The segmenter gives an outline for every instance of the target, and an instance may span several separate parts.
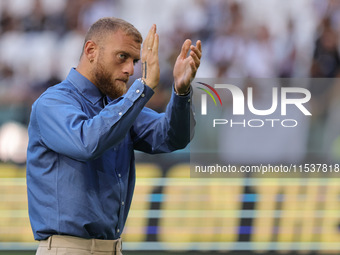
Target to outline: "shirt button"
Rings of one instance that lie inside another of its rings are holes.
[[[122,204],[122,205],[123,207],[125,203],[124,202],[123,200],[121,204]]]
[[[139,93],[141,91],[138,89],[137,88],[136,93]]]
[[[120,231],[120,229],[117,229],[117,233],[121,232]]]
[[[141,97],[144,98],[145,96],[144,92],[142,95],[141,93]]]
[[[118,174],[119,179],[121,176],[121,174]]]
[[[188,103],[189,102],[192,100],[188,99]]]
[[[122,112],[117,113],[121,116],[122,114]]]

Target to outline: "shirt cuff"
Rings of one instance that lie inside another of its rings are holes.
[[[147,100],[149,100],[152,96],[154,93],[154,92],[151,88],[146,85],[143,84],[140,80],[136,80],[131,86],[126,94],[126,96],[129,100],[133,102],[139,98],[143,98]]]
[[[185,95],[178,95],[173,86],[173,98],[175,105],[180,107],[181,108],[187,107],[190,106],[192,98],[192,87],[190,86],[189,92]]]
[[[173,89],[176,95],[179,96],[188,96],[191,92],[192,89],[191,84],[188,91],[186,94],[178,94],[175,89],[174,85],[173,84]]]

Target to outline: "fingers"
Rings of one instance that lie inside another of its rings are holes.
[[[190,56],[191,56],[193,60],[193,64],[195,65],[197,71],[197,67],[198,68],[200,64],[200,60],[202,55],[201,45],[201,41],[197,41],[196,46],[191,45],[190,48],[191,49]],[[190,61],[190,65],[192,64]]]
[[[196,43],[196,46],[201,53],[202,51],[202,47],[201,42],[199,39]]]
[[[145,52],[146,52],[151,49],[152,49],[154,43],[154,39],[156,31],[156,26],[157,25],[153,24],[150,29],[143,43],[143,48],[141,49]]]
[[[193,46],[191,46],[191,50],[195,52],[195,53],[198,57],[200,59],[202,55],[201,41],[197,41],[196,46],[191,45]]]
[[[192,40],[188,39],[183,43],[182,47],[179,57],[183,59],[185,59],[189,51],[191,43],[191,41]]]
[[[156,33],[155,32],[154,38],[152,50],[153,55],[156,57],[158,57],[159,40],[159,35]]]
[[[156,25],[154,25],[156,24],[152,25],[151,32],[149,39],[146,45],[147,45],[149,51],[150,50],[153,48],[155,34],[156,32]]]
[[[192,72],[193,75],[191,76],[194,77],[197,71],[199,65],[197,65],[194,61],[190,61],[190,65]]]
[[[202,47],[200,39],[196,43],[196,45],[191,45],[191,40],[188,39],[183,43],[181,51],[176,61],[173,72],[174,77],[175,91],[179,94],[185,94],[188,90],[190,84],[195,77],[197,71],[200,65],[200,60],[202,56]],[[189,57],[188,55],[189,49],[190,51]]]
[[[200,63],[200,54],[195,52],[192,48],[192,52],[191,50],[190,55],[194,61],[194,62],[198,67]]]
[[[158,54],[159,42],[159,36],[156,32],[156,26],[154,23],[150,29],[148,34],[146,38],[143,43],[142,50],[142,78],[147,85],[153,89],[156,88],[159,82],[160,73],[159,66]]]

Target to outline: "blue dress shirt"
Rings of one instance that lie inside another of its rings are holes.
[[[39,97],[32,107],[31,119],[28,130],[29,134],[29,143],[27,153],[27,182],[29,214],[35,240],[43,240],[52,235],[68,235],[86,238],[106,239],[110,240],[120,238],[129,210],[132,199],[135,182],[135,172],[134,149],[149,153],[158,153],[169,152],[186,147],[191,138],[190,123],[193,119],[190,101],[191,93],[187,96],[177,96],[174,91],[165,113],[160,114],[144,106],[153,94],[153,90],[136,79],[125,95],[115,100],[108,99],[108,105],[104,103],[106,98],[91,82],[73,68],[65,81],[50,88]]]

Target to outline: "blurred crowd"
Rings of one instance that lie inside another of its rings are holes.
[[[91,24],[100,17],[114,16],[126,19],[132,23],[145,35],[152,23],[157,23],[161,40],[160,49],[161,83],[155,95],[148,105],[158,111],[163,111],[169,97],[172,80],[172,68],[182,43],[186,38],[202,40],[204,55],[197,77],[232,78],[294,78],[298,77],[331,78],[339,77],[340,71],[339,44],[340,26],[340,1],[332,0],[301,0],[297,1],[263,0],[252,1],[238,0],[188,0],[184,1],[174,0],[29,0],[0,0],[0,156],[0,160],[13,159],[7,152],[3,152],[1,148],[8,148],[13,140],[9,138],[13,128],[7,129],[7,134],[1,127],[5,123],[14,122],[22,128],[27,127],[32,102],[47,88],[56,84],[65,78],[71,67],[75,67],[80,56],[84,35]],[[340,92],[333,79],[327,79],[323,86],[308,84],[315,100],[313,111],[315,132],[321,132],[317,124],[321,120],[331,122],[338,120],[339,98]],[[140,69],[137,65],[132,81],[140,76]],[[334,134],[339,132],[331,130]]]

